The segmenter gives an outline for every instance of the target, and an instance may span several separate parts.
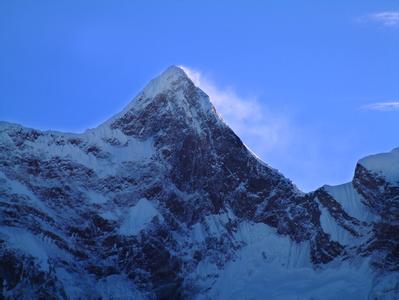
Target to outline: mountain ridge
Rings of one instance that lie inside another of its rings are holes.
[[[123,298],[166,299],[241,299],[245,297],[281,299],[282,295],[294,297],[299,286],[307,286],[302,292],[303,298],[324,299],[327,292],[336,297],[363,299],[367,296],[394,298],[398,295],[399,240],[397,231],[399,184],[358,164],[353,181],[342,186],[322,187],[310,193],[301,193],[290,180],[257,158],[219,117],[207,95],[193,84],[181,68],[172,66],[146,86],[126,108],[97,127],[78,134],[35,130],[13,125],[0,125],[0,258],[2,297],[110,298],[113,294]],[[335,273],[347,279],[347,285],[342,287]],[[294,275],[302,279],[290,280],[284,288],[281,282]],[[271,274],[279,274],[277,282],[270,278]],[[228,291],[230,284],[236,284],[238,288]],[[319,283],[320,287],[310,285],[313,280]]]

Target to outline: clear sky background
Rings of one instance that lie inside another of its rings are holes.
[[[281,171],[302,189],[308,191],[324,184],[344,183],[350,180],[357,160],[368,154],[388,151],[399,146],[399,1],[338,0],[334,1],[136,1],[0,1],[0,120],[18,123],[35,128],[79,132],[95,126],[123,108],[149,80],[172,64],[184,66],[199,85],[208,92],[222,115],[248,146],[266,162]]]

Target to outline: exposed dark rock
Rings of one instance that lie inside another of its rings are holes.
[[[307,194],[301,193],[288,179],[256,158],[229,127],[218,116],[208,97],[190,81],[181,69],[173,68],[154,81],[123,112],[97,128],[83,134],[70,134],[41,132],[9,124],[0,124],[0,285],[1,297],[60,299],[72,297],[68,288],[83,288],[80,297],[97,299],[103,296],[100,287],[107,280],[125,280],[148,298],[165,299],[188,299],[208,291],[226,265],[238,259],[240,251],[250,242],[239,234],[248,234],[240,227],[257,224],[269,228],[298,245],[309,243],[308,258],[315,268],[320,268],[335,260],[339,262],[359,254],[371,258],[374,269],[380,272],[397,272],[399,264],[399,186],[357,164],[353,184],[362,202],[378,221],[359,220],[343,207],[341,199],[335,199],[324,187]],[[336,226],[351,235],[355,242],[349,245],[328,233],[322,225],[323,212],[327,212]],[[21,250],[12,241],[12,237],[17,234],[29,241],[34,249],[45,252],[48,269],[43,269],[39,255],[27,247]],[[201,263],[212,267],[209,274],[200,274],[206,279],[194,277]],[[64,273],[78,280],[70,283]]]

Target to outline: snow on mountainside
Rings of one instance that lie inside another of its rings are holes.
[[[220,119],[207,95],[194,85],[182,69],[172,66],[148,84],[124,110],[96,128],[77,134],[35,130],[8,123],[0,123],[0,289],[2,298],[111,299],[299,299],[399,299],[399,209],[398,150],[360,160],[352,182],[334,187],[326,186],[307,194],[300,192],[288,179],[253,155],[229,127]]]
[[[359,161],[359,164],[366,168],[368,170],[372,172],[382,176],[389,181],[395,184],[399,184],[399,148],[397,148],[388,153],[384,153],[370,156],[364,158]]]

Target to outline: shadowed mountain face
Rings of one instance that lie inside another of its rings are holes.
[[[287,178],[255,157],[217,114],[207,95],[192,83],[182,69],[172,66],[154,80],[120,113],[98,127],[79,134],[39,131],[8,123],[0,123],[0,287],[3,298],[58,298],[187,299],[233,299],[254,298],[285,299],[300,294],[303,298],[326,299],[326,292],[334,299],[341,296],[359,300],[371,296],[393,299],[399,295],[399,170],[399,150],[366,158],[358,162],[353,182],[333,187],[326,186],[308,194],[301,193]]]

